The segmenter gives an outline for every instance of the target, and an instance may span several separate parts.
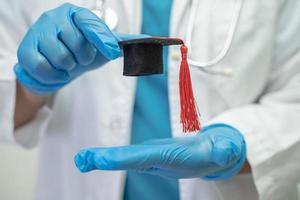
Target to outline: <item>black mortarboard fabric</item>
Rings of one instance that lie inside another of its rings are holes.
[[[201,128],[200,122],[198,118],[198,112],[192,88],[192,85],[187,57],[188,50],[184,43],[181,39],[176,38],[154,37],[149,37],[147,38],[135,39],[124,41],[118,42],[122,50],[123,48],[124,62],[124,68],[123,75],[128,76],[139,76],[146,75],[159,74],[163,73],[163,46],[172,45],[181,45],[181,49],[182,59],[180,67],[179,78],[180,107],[180,118],[183,129],[183,132],[192,132],[199,131]]]
[[[123,75],[128,76],[133,76],[148,75],[159,74],[163,73],[163,46],[174,45],[182,45],[183,43],[182,39],[175,38],[153,37],[146,38],[136,39],[118,42],[120,46],[123,50],[124,58],[124,68]]]

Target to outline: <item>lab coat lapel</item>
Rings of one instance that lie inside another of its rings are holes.
[[[129,29],[130,33],[137,34],[139,34],[141,30],[142,16],[142,0],[121,0],[122,4],[122,6],[127,14],[125,15],[129,17],[128,22],[129,20]]]
[[[192,0],[174,0],[173,3],[172,13],[171,18],[171,31],[170,29],[171,36],[177,36],[174,34],[180,31],[177,31],[183,27],[181,27],[182,21],[183,19],[184,21],[184,17],[186,13],[189,13],[191,2],[192,4]]]
[[[121,28],[121,32],[125,31],[132,34],[139,34],[141,30],[142,16],[142,0],[120,0],[120,10],[125,13],[121,14],[121,18],[126,15],[127,19],[119,19],[121,23],[127,20],[126,27]],[[134,91],[136,80],[135,78],[130,79],[122,77],[118,80],[122,82],[120,90],[123,91],[127,91],[125,95],[119,98],[125,101],[124,105],[126,105],[131,108],[134,107],[129,103],[134,101]],[[121,200],[123,195],[125,183],[126,173],[124,172],[120,172],[111,177],[113,183],[114,181],[117,188],[114,190],[115,196],[118,196]],[[124,128],[117,134],[120,134],[119,137],[115,134],[108,133],[107,138],[110,141],[114,141],[116,137],[122,145],[126,145],[130,139],[130,128],[126,126],[126,128]],[[126,120],[125,124],[130,125],[131,123],[131,118],[128,116],[123,118]],[[115,74],[120,74],[119,68],[115,68],[116,72]],[[131,111],[126,111],[121,115],[127,115],[124,113],[131,113]],[[130,89],[127,88],[132,88],[132,90]],[[106,199],[108,198],[103,198]]]

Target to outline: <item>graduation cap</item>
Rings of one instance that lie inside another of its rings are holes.
[[[180,67],[179,80],[180,103],[181,111],[181,123],[183,127],[183,132],[193,132],[201,130],[200,122],[198,118],[198,112],[196,104],[193,93],[191,80],[189,68],[187,60],[187,54],[188,50],[184,43],[181,39],[177,38],[155,37],[146,37],[148,38],[134,39],[118,42],[122,50],[123,48],[124,62],[124,68],[123,75],[128,76],[138,76],[158,74],[163,74],[163,46],[174,45],[181,45],[181,49],[182,59]]]

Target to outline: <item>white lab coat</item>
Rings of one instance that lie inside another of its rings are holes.
[[[238,26],[231,48],[223,61],[214,67],[218,69],[229,67],[233,69],[234,74],[230,77],[208,75],[194,67],[190,67],[196,99],[202,116],[202,123],[207,124],[215,122],[227,123],[239,129],[245,136],[248,148],[248,159],[252,167],[253,175],[240,175],[230,181],[214,182],[205,182],[199,178],[180,180],[180,196],[182,200],[270,200],[297,199],[297,183],[300,179],[300,51],[300,20],[299,16],[300,0],[245,0]],[[73,155],[83,147],[125,145],[129,143],[131,119],[135,90],[136,78],[122,76],[122,59],[117,60],[82,76],[57,93],[50,103],[40,111],[34,121],[13,133],[13,116],[15,96],[15,77],[12,69],[16,59],[16,51],[19,43],[28,28],[43,11],[58,6],[65,1],[28,0],[24,1],[15,0],[3,1],[0,7],[0,133],[1,141],[17,143],[29,148],[39,142],[40,148],[40,161],[37,200],[93,200],[97,199],[112,200],[121,199],[124,186],[125,173],[96,171],[86,174],[80,174],[73,164]],[[208,60],[215,56],[222,48],[226,39],[235,0],[201,0],[193,34],[193,50],[189,56],[196,60]],[[173,136],[182,136],[179,115],[178,72],[180,59],[178,47],[171,46],[169,53],[169,98],[171,125]],[[141,0],[108,0],[108,4],[118,13],[119,21],[118,31],[130,33],[139,33],[141,22]],[[185,38],[186,26],[190,8],[190,0],[174,0],[171,22],[171,36]],[[96,3],[92,0],[73,0],[72,3],[90,8]]]

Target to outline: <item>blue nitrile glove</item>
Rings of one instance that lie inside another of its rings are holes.
[[[29,30],[20,45],[18,51],[18,62],[15,66],[15,71],[18,81],[34,94],[41,95],[47,95],[56,91],[71,81],[78,76],[85,72],[96,68],[111,60],[118,58],[121,54],[118,42],[120,40],[135,37],[131,35],[117,34],[112,32],[103,21],[98,18],[97,16],[87,9],[69,4],[65,4],[57,8],[44,13],[38,20]]]
[[[200,134],[188,137],[173,138],[153,140],[136,145],[125,146],[121,147],[101,148],[93,148],[82,150],[75,156],[74,160],[76,165],[81,172],[86,172],[97,169],[102,170],[135,170],[139,172],[174,178],[193,178],[200,177],[211,180],[225,180],[231,178],[241,170],[246,158],[246,145],[242,135],[235,129],[230,126],[223,124],[215,124],[204,128]]]

